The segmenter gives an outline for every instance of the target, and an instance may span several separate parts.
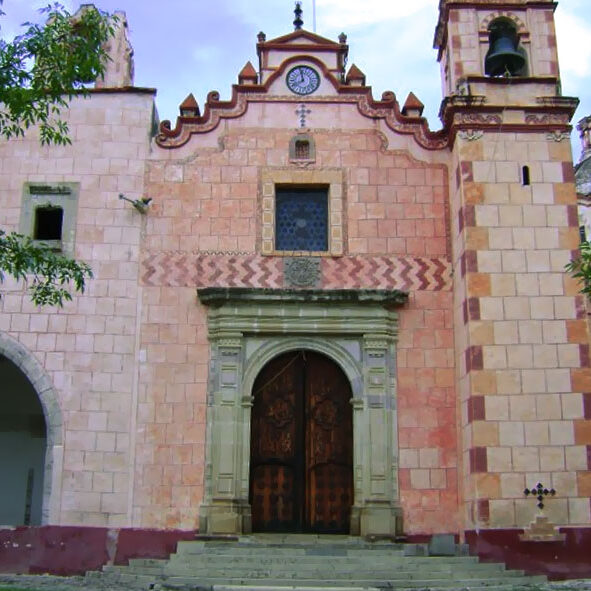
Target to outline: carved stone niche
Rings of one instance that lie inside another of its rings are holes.
[[[396,384],[396,343],[398,332],[398,315],[395,308],[407,302],[408,294],[395,290],[319,290],[227,288],[206,288],[198,290],[199,301],[208,308],[208,326],[211,354],[208,393],[205,484],[204,499],[200,508],[200,532],[211,534],[238,534],[252,532],[251,508],[249,502],[250,430],[253,385],[258,374],[271,359],[287,351],[308,350],[324,354],[338,364],[350,382],[353,395],[353,465],[354,493],[350,529],[352,535],[394,537],[402,534],[402,515],[399,501]]]

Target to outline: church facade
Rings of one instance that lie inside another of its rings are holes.
[[[68,113],[72,146],[42,148],[34,134],[1,144],[0,223],[89,263],[95,273],[85,292],[60,309],[33,307],[22,285],[5,280],[0,307],[0,370],[5,408],[0,416],[3,472],[11,474],[0,511],[1,529],[0,539],[17,544],[5,557],[4,569],[33,569],[22,556],[26,542],[46,548],[48,531],[75,555],[72,532],[105,550],[91,566],[141,553],[139,540],[151,538],[160,550],[185,535],[244,535],[262,531],[339,533],[376,539],[426,539],[437,534],[452,534],[481,554],[507,560],[506,549],[534,570],[544,571],[544,564],[527,562],[549,551],[566,574],[577,543],[591,538],[591,372],[585,299],[564,268],[579,246],[579,226],[569,124],[579,101],[561,95],[552,0],[442,0],[435,36],[444,90],[441,131],[429,131],[420,102],[412,93],[402,105],[391,91],[374,98],[361,69],[347,65],[347,36],[332,41],[300,28],[274,40],[258,35],[259,70],[246,63],[227,102],[211,91],[203,110],[189,94],[174,125],[156,122],[153,90],[133,86],[131,53],[122,24],[112,46],[113,65],[88,98],[73,100]],[[583,559],[570,573],[590,575]]]

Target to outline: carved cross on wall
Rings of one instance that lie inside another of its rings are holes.
[[[543,509],[544,505],[543,501],[548,495],[553,496],[557,493],[553,488],[549,490],[539,483],[534,487],[531,490],[526,488],[524,491],[525,496],[533,495],[538,502],[537,505],[539,509]]]
[[[307,108],[305,104],[301,104],[295,112],[299,117],[300,123],[300,127],[302,128],[306,127],[306,115],[310,114],[311,110]]]

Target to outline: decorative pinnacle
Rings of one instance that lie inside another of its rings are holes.
[[[303,26],[302,14],[303,12],[301,6],[301,1],[296,1],[295,4],[295,8],[294,12],[295,16],[295,20],[293,22],[294,26],[294,30],[301,30]]]

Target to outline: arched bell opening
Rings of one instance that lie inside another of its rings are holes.
[[[0,486],[0,525],[16,526],[23,525],[40,525],[43,520],[42,516],[47,439],[47,429],[43,409],[35,388],[20,368],[4,355],[0,354],[0,381],[2,385],[0,397],[0,473],[2,477],[2,486]]]
[[[353,502],[353,443],[352,390],[348,379],[340,367],[325,355],[309,350],[297,350],[280,354],[265,365],[255,380],[252,393],[253,403],[251,418],[251,444],[249,500],[252,510],[252,530],[270,532],[304,532],[346,534],[350,533],[351,513]]]
[[[528,71],[527,55],[525,50],[520,44],[519,34],[516,26],[511,19],[505,17],[501,17],[492,21],[488,27],[489,37],[489,49],[485,58],[485,75],[493,77],[511,77],[528,76]]]

